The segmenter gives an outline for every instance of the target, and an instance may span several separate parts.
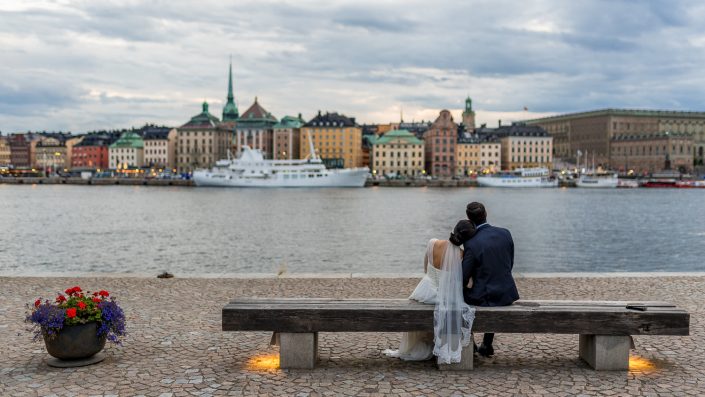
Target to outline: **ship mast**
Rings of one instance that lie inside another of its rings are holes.
[[[318,158],[315,151],[311,136],[310,131],[307,131],[309,145],[310,157],[311,160],[317,160]]]

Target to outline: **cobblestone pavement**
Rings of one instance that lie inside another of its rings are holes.
[[[475,371],[463,373],[437,371],[432,362],[403,362],[383,356],[381,350],[397,346],[400,335],[391,333],[324,333],[320,335],[320,363],[315,370],[281,370],[276,368],[277,348],[268,346],[270,334],[261,332],[221,332],[220,310],[229,299],[238,296],[319,297],[407,297],[417,282],[413,279],[294,279],[201,279],[83,278],[79,279],[13,277],[0,279],[0,396],[56,395],[60,396],[107,395],[134,396],[288,395],[299,396],[356,395],[363,396],[398,395],[454,396],[531,395],[561,396],[572,395],[705,395],[705,335],[703,321],[705,294],[705,277],[529,278],[518,280],[521,296],[527,299],[665,300],[676,303],[691,312],[691,337],[637,337],[630,372],[595,372],[577,358],[578,336],[497,334],[494,359],[479,359]],[[38,297],[53,297],[55,293],[76,284],[89,290],[109,289],[126,311],[129,334],[123,347],[107,347],[107,359],[99,364],[82,368],[58,369],[46,366],[47,354],[42,342],[32,343],[23,320],[27,305]]]

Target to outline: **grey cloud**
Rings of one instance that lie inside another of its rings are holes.
[[[43,129],[59,128],[59,116],[73,129],[122,127],[140,121],[183,123],[200,110],[200,101],[207,97],[216,115],[225,96],[228,54],[233,55],[236,98],[243,109],[257,95],[274,115],[303,113],[311,115],[320,107],[340,111],[363,120],[394,106],[426,108],[457,107],[468,92],[480,108],[497,111],[520,109],[527,105],[532,111],[557,112],[606,107],[648,106],[698,110],[703,108],[701,65],[705,63],[705,51],[688,43],[705,35],[701,22],[705,9],[698,2],[622,1],[571,2],[546,0],[518,3],[513,1],[429,2],[413,1],[274,2],[270,1],[225,3],[215,0],[205,0],[196,5],[186,2],[158,0],[132,3],[88,2],[65,9],[51,10],[36,8],[21,12],[0,12],[0,55],[5,85],[0,85],[0,126],[21,129],[30,125]],[[53,116],[17,117],[24,108],[52,109]],[[43,84],[31,85],[33,76],[42,76]],[[105,93],[86,99],[86,92]],[[541,24],[557,29],[540,31]]]

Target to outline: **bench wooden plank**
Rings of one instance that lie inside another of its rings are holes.
[[[230,301],[230,303],[243,304],[261,304],[265,303],[274,304],[314,304],[318,303],[327,304],[334,303],[371,305],[384,304],[400,305],[403,306],[410,302],[408,299],[391,298],[378,298],[374,299],[356,298],[351,299],[331,298],[280,298],[258,297],[251,297],[247,298],[237,298]],[[662,301],[599,301],[577,300],[517,300],[513,306],[610,306],[616,306],[623,307],[627,305],[636,304],[652,307],[676,307],[674,304]]]
[[[433,329],[433,306],[403,299],[336,299],[316,298],[312,299],[298,298],[248,298],[234,300],[223,308],[223,331],[323,332],[395,332]],[[666,302],[595,302],[591,304],[587,301],[520,301],[514,305],[502,307],[477,307],[476,319],[472,329],[477,332],[586,334],[617,335],[689,335],[689,313]],[[647,311],[639,311],[625,308],[627,304],[646,305]]]

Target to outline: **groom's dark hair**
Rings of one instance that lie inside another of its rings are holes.
[[[466,210],[466,214],[469,220],[475,224],[476,226],[481,224],[486,223],[487,214],[485,208],[483,204],[478,202],[472,202],[467,205]]]

